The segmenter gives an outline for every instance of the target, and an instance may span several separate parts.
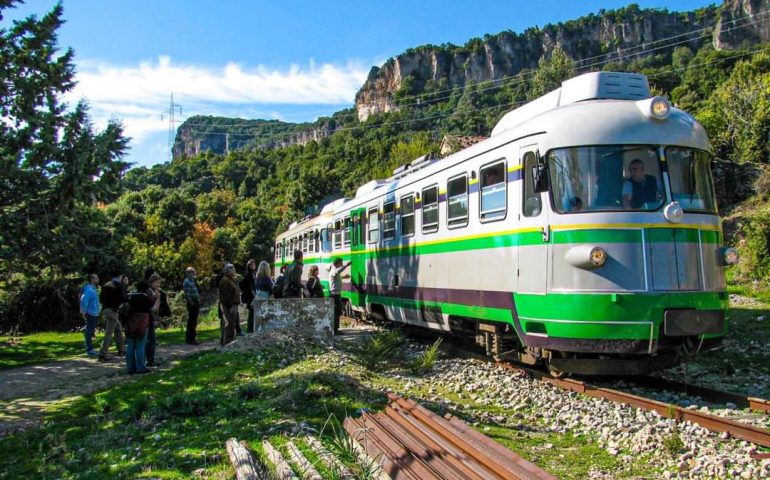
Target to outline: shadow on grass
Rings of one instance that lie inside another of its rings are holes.
[[[205,467],[209,473],[230,471],[223,443],[230,437],[245,439],[257,446],[265,436],[296,432],[301,427],[320,430],[331,414],[341,419],[361,408],[384,404],[384,396],[361,385],[355,378],[327,370],[293,371],[292,366],[304,361],[305,353],[295,354],[293,363],[284,369],[279,366],[286,357],[286,347],[267,347],[257,352],[205,352],[183,359],[177,367],[167,371],[140,377],[137,381],[116,386],[97,394],[83,397],[70,404],[66,410],[53,414],[40,429],[21,433],[0,441],[0,478],[20,478],[30,476],[94,478],[135,477],[142,474],[165,478],[190,478],[194,470]],[[307,352],[321,353],[308,347]]]

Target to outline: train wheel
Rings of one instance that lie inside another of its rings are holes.
[[[554,378],[559,379],[563,378],[567,376],[567,373],[560,370],[556,367],[552,365],[552,364],[549,360],[546,364],[548,371],[549,374]]]
[[[553,365],[550,358],[545,360],[546,366],[550,375],[554,378],[560,379],[568,376],[568,373],[563,371],[557,367]],[[563,359],[568,358],[568,354],[564,352],[552,352],[551,355],[556,355]]]

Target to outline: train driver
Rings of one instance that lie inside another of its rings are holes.
[[[624,209],[639,209],[649,202],[656,203],[662,196],[662,187],[656,176],[645,174],[644,162],[638,158],[634,158],[629,165],[630,177],[623,182],[622,192]]]

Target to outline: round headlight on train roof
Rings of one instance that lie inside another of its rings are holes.
[[[654,119],[658,120],[662,120],[666,119],[669,115],[671,110],[670,104],[666,98],[660,96],[656,96],[651,100],[650,105],[650,114]]]
[[[739,254],[736,248],[730,247],[726,247],[722,249],[722,260],[725,265],[736,265],[739,261]]]

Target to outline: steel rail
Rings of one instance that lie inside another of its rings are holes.
[[[634,377],[631,382],[645,388],[669,390],[701,397],[713,403],[732,403],[741,408],[745,408],[762,413],[770,413],[770,401],[763,399],[714,389],[653,376]]]
[[[524,372],[529,376],[566,390],[575,392],[598,398],[626,404],[634,407],[656,412],[665,418],[673,418],[679,421],[688,421],[699,425],[709,430],[717,432],[725,432],[734,437],[765,447],[770,447],[770,430],[759,428],[722,417],[693,410],[609,388],[598,387],[586,382],[573,379],[559,379],[551,377],[542,372],[509,364],[504,362],[496,362],[504,368]]]

